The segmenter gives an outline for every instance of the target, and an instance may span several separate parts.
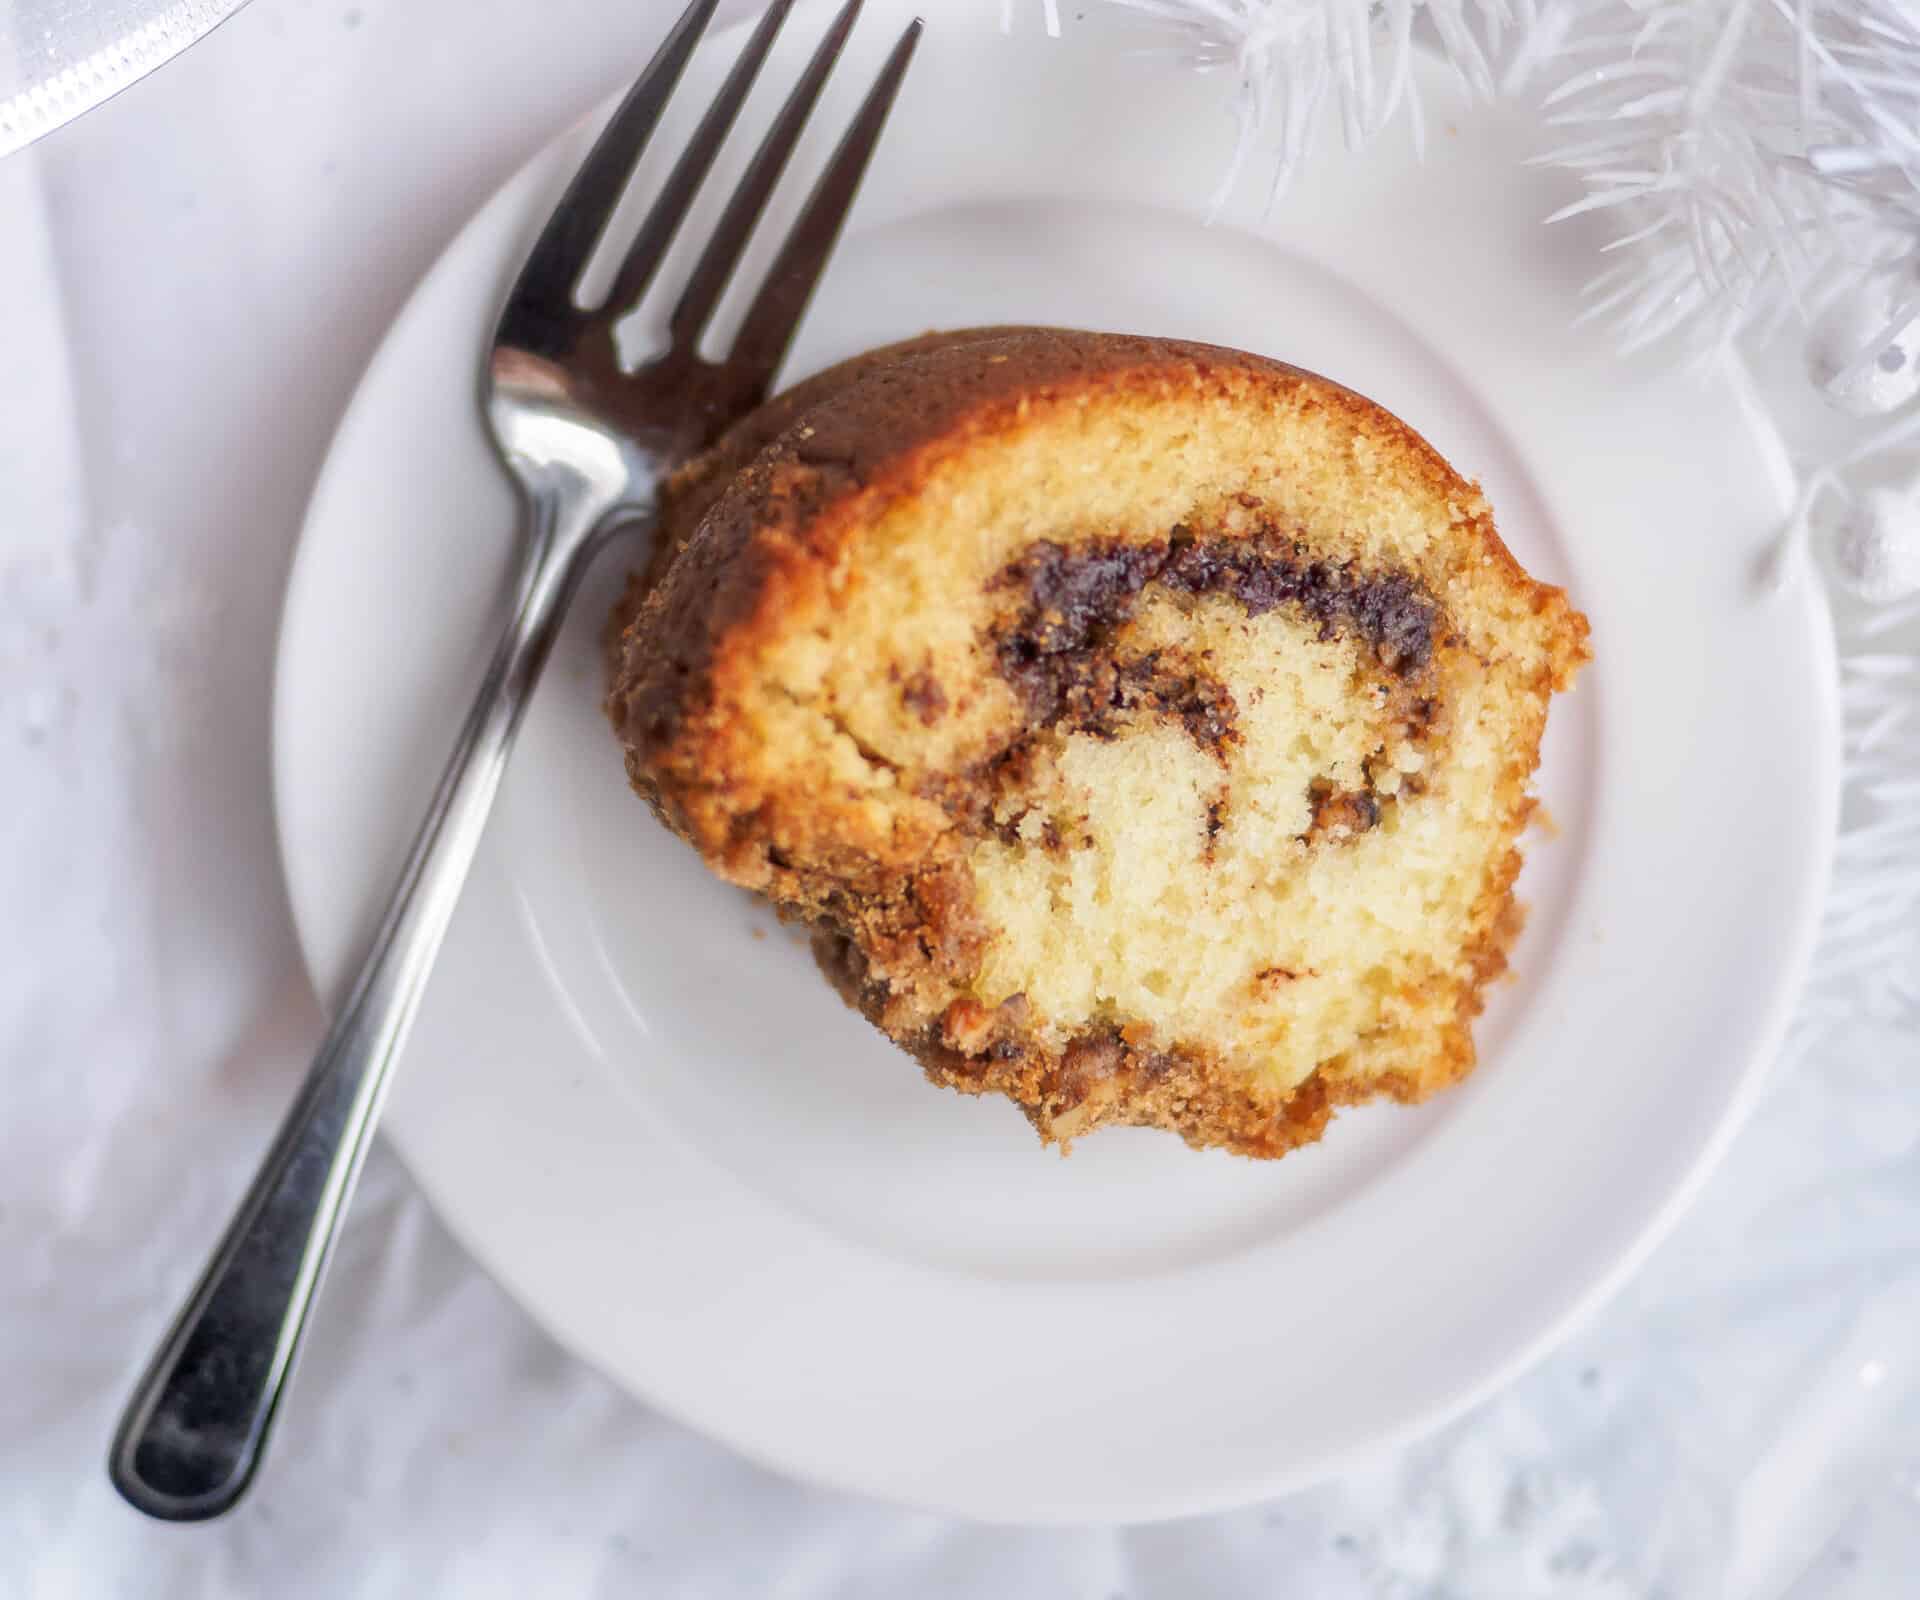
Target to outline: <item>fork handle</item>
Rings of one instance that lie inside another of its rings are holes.
[[[116,1488],[135,1508],[161,1519],[193,1522],[220,1515],[245,1493],[259,1462],[388,1085],[483,832],[516,731],[594,542],[593,525],[600,510],[557,496],[529,499],[532,536],[515,611],[489,666],[368,953],[259,1172],[205,1270],[130,1398],[112,1446],[108,1471]]]

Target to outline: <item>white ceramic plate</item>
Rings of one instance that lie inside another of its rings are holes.
[[[1825,879],[1837,763],[1828,626],[1812,592],[1761,593],[1749,574],[1780,509],[1759,451],[1729,394],[1623,364],[1571,323],[1594,237],[1539,225],[1565,194],[1520,163],[1532,131],[1515,113],[1467,109],[1441,72],[1422,68],[1436,139],[1424,165],[1391,133],[1363,160],[1327,149],[1266,225],[1200,222],[1231,138],[1221,88],[1086,31],[1006,40],[975,6],[938,16],[793,360],[792,374],[924,328],[1022,320],[1152,332],[1242,345],[1326,372],[1386,403],[1486,485],[1507,540],[1530,570],[1567,584],[1593,621],[1596,660],[1555,713],[1540,783],[1559,835],[1535,840],[1522,887],[1532,922],[1479,1033],[1484,1064],[1467,1085],[1426,1107],[1345,1113],[1322,1145],[1269,1165],[1193,1153],[1153,1130],[1102,1131],[1062,1162],[1007,1104],[946,1094],[838,1003],[799,944],[659,829],[631,794],[601,712],[597,637],[626,552],[595,574],[539,693],[401,1073],[386,1128],[458,1236],[568,1345],[662,1409],[794,1474],[958,1513],[1022,1521],[1156,1517],[1222,1506],[1299,1485],[1459,1411],[1540,1353],[1642,1256],[1723,1147],[1791,1007]],[[276,704],[276,784],[286,868],[307,958],[323,991],[338,993],[423,805],[505,601],[512,501],[476,423],[473,374],[495,303],[588,136],[575,129],[509,183],[458,238],[399,317],[348,411],[313,502],[286,608]],[[816,165],[907,10],[906,0],[873,0],[798,166]],[[658,171],[737,48],[737,35],[705,49],[646,170]],[[760,125],[822,18],[802,7],[745,120]],[[793,184],[755,244],[761,262],[796,204]]]

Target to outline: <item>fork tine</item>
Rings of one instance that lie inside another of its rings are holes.
[[[544,327],[571,320],[576,282],[713,13],[719,0],[694,0],[673,27],[601,133],[534,246],[514,286],[505,322],[533,319]]]
[[[744,390],[763,398],[776,374],[832,250],[884,127],[923,29],[923,21],[916,17],[901,34],[791,229],[769,273],[750,306],[726,364],[738,374]]]
[[[776,184],[861,9],[862,0],[846,0],[762,142],[727,205],[707,247],[696,264],[668,321],[673,346],[690,350],[715,307],[765,203]]]
[[[795,0],[774,0],[699,126],[632,241],[604,305],[622,314],[640,301],[725,140]]]

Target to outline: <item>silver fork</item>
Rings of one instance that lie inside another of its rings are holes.
[[[482,374],[482,404],[501,457],[522,492],[524,558],[513,611],[366,958],[253,1185],[126,1407],[110,1453],[110,1478],[135,1508],[170,1521],[206,1520],[232,1507],[254,1477],[388,1083],[490,812],[514,734],[580,577],[609,531],[651,514],[662,477],[766,396],[843,222],[921,33],[917,18],[901,35],[800,212],[724,361],[702,360],[696,346],[857,18],[860,0],[839,11],[746,169],[670,315],[670,349],[635,372],[621,371],[612,329],[646,290],[723,143],[793,1],[774,0],[670,174],[599,305],[587,310],[576,301],[583,272],[717,3],[694,0],[608,123],[530,253],[502,313]]]

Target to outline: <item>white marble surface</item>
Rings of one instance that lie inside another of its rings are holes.
[[[811,1490],[763,1473],[639,1407],[564,1356],[455,1249],[384,1150],[375,1153],[273,1462],[253,1498],[225,1522],[192,1530],[147,1524],[113,1498],[101,1465],[114,1414],[148,1346],[223,1219],[315,1041],[320,1019],[299,967],[274,859],[267,759],[270,660],[279,596],[307,488],[356,374],[407,288],[479,198],[547,133],[633,72],[667,18],[659,5],[588,0],[257,0],[203,45],[0,173],[0,1016],[0,1596],[799,1596],[1396,1596],[1877,1597],[1912,1593],[1920,1556],[1920,1035],[1892,1021],[1825,1026],[1791,1062],[1691,1216],[1622,1297],[1566,1349],[1442,1436],[1336,1485],[1225,1517],[1146,1528],[1029,1532],[975,1528]]]

